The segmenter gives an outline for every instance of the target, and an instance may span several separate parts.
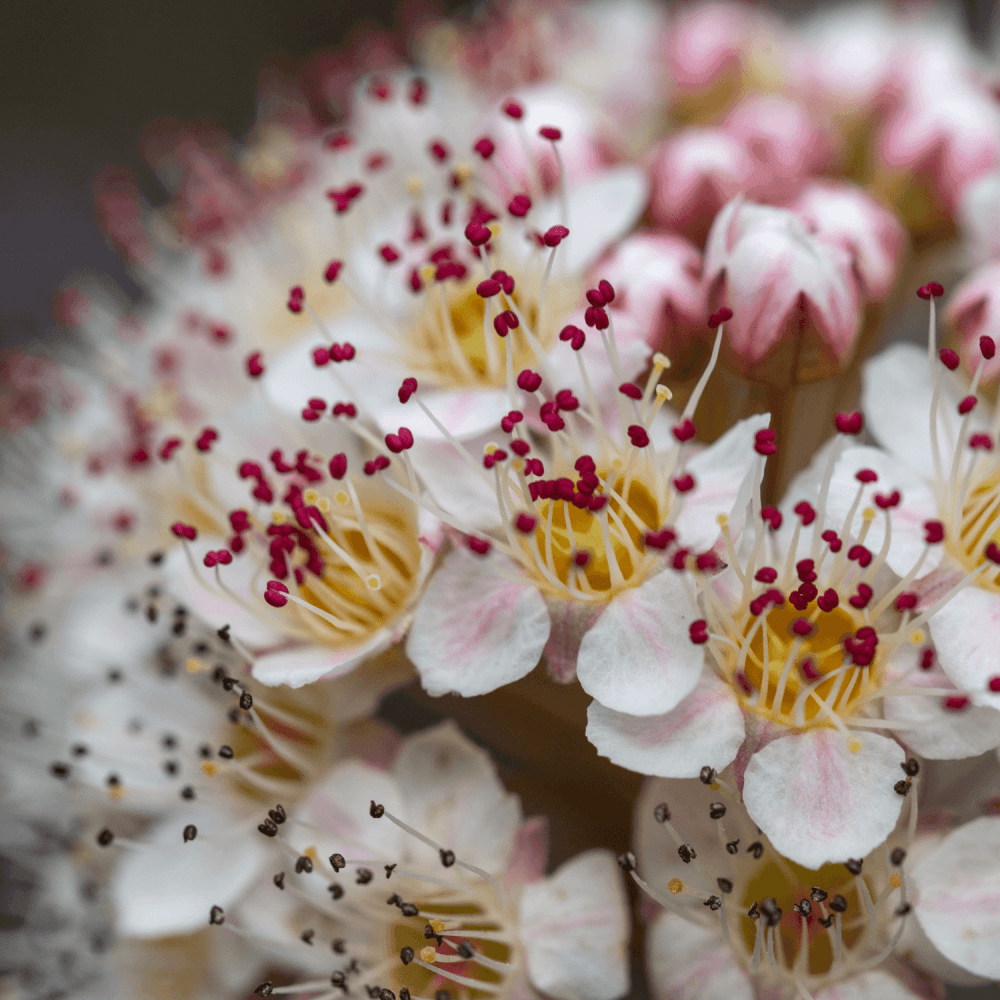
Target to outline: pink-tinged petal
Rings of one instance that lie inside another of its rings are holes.
[[[1000,817],[980,817],[950,833],[939,846],[916,864],[911,874],[915,897],[914,910],[918,921],[933,944],[945,957],[973,974],[993,979],[1000,979]]]
[[[845,734],[829,728],[816,728],[775,740],[752,757],[746,771],[743,791],[744,801],[750,815],[780,853],[805,867],[817,869],[826,863],[865,856],[893,831],[904,799],[893,790],[906,754],[895,741],[873,733]]]
[[[961,356],[965,370],[972,375],[983,360],[980,348],[980,336],[989,336],[995,341],[1000,338],[1000,263],[991,263],[972,272],[955,291],[948,304],[944,318],[954,327],[959,337]],[[995,355],[991,360],[985,361],[981,378],[982,385],[995,382],[1000,375],[1000,357]]]
[[[519,924],[529,978],[536,989],[555,1000],[616,1000],[628,992],[630,983],[628,948],[630,924],[628,903],[618,866],[612,853],[604,850],[590,850],[578,855],[562,865],[549,877],[526,887],[519,903]]]
[[[962,193],[958,214],[963,234],[972,260],[981,263],[1000,258],[1000,170],[978,178],[966,186]]]
[[[505,390],[479,389],[452,390],[435,388],[428,385],[419,389],[421,400],[453,437],[465,442],[489,431],[497,432],[500,420],[510,409],[509,398]],[[390,392],[385,394],[377,407],[369,406],[383,433],[393,433],[401,425],[409,428],[416,438],[435,443],[447,441],[441,432],[420,407],[412,401],[404,405],[399,403],[397,392],[405,374],[401,368],[393,368],[387,381]],[[366,369],[363,377],[367,380],[371,369]],[[367,392],[364,398],[367,404],[369,397]]]
[[[851,184],[828,181],[813,181],[798,197],[791,207],[796,214],[812,225],[820,238],[843,247],[854,259],[867,297],[882,300],[894,287],[907,237],[905,229],[896,215],[881,205],[862,189]]]
[[[615,764],[643,774],[674,778],[695,778],[705,764],[720,771],[732,762],[744,738],[745,732],[742,712],[729,686],[706,669],[692,692],[676,707],[666,714],[642,717],[615,712],[594,700],[588,708],[587,737],[600,754]]]
[[[600,617],[607,605],[565,599],[560,597],[547,595],[546,599],[551,621],[551,632],[544,650],[545,659],[550,675],[559,683],[570,683],[575,680],[579,649],[584,636]]]
[[[757,457],[753,447],[756,433],[770,425],[769,413],[742,419],[713,443],[695,454],[687,463],[686,468],[695,478],[695,489],[688,496],[675,524],[682,545],[698,551],[711,547],[719,538],[718,515],[723,514],[738,519],[750,498],[753,471]],[[734,534],[738,534],[742,525],[733,525]]]
[[[681,574],[667,569],[646,581],[640,587],[622,592],[614,598],[581,643],[577,667],[577,676],[584,690],[608,708],[632,715],[658,715],[668,712],[693,690],[698,681],[704,660],[704,647],[691,643],[688,626],[700,616],[692,603]]]
[[[497,512],[495,487],[486,479],[474,472],[453,446],[447,442],[418,439],[407,454],[431,495],[443,511],[454,515],[462,525],[485,533],[503,528]],[[482,455],[484,446],[489,442],[498,443],[498,427],[495,423],[492,431],[479,438],[464,440],[465,447],[473,456]]]
[[[923,1000],[921,994],[913,992],[901,979],[881,970],[872,970],[845,979],[815,994],[815,1000]]]
[[[507,579],[518,571],[508,559],[494,552],[484,557],[457,548],[448,554],[431,578],[414,618],[407,641],[407,654],[419,670],[425,689],[433,696],[453,692],[466,696],[483,694],[523,677],[537,665],[551,630],[546,603],[536,588]]]
[[[267,850],[253,823],[203,807],[183,810],[178,815],[164,821],[147,834],[145,840],[157,846],[149,850],[126,851],[112,877],[111,892],[116,912],[116,929],[122,935],[140,938],[156,938],[192,932],[206,926],[208,914],[213,904],[227,909],[248,888],[267,861]],[[197,830],[196,839],[184,842],[184,830],[191,823]]]
[[[511,856],[503,876],[505,889],[512,892],[524,885],[539,881],[544,876],[548,861],[549,847],[549,829],[548,818],[544,816],[534,816],[527,819],[517,831]]]
[[[993,692],[989,686],[990,680],[1000,676],[1000,594],[974,586],[967,586],[934,614],[929,623],[941,668],[948,677],[975,704],[1000,710],[1000,692]]]
[[[656,1000],[755,1000],[756,995],[748,974],[738,961],[732,949],[727,946],[717,928],[704,926],[665,911],[659,915],[648,931],[646,941],[647,971],[651,995]]]
[[[339,648],[311,645],[265,654],[255,660],[252,670],[255,679],[268,686],[286,685],[292,688],[298,688],[317,681],[333,679],[348,673],[368,658],[375,656],[387,648],[397,637],[392,629],[384,628],[363,643]]]
[[[746,770],[754,755],[774,740],[786,736],[785,726],[752,712],[747,712],[744,718],[745,737],[733,762],[734,777],[738,788],[742,794]]]
[[[898,489],[902,498],[900,504],[891,511],[891,540],[886,562],[897,575],[903,576],[913,567],[926,548],[923,525],[927,521],[938,517],[937,501],[926,480],[900,459],[877,448],[865,446],[845,449],[835,466],[826,506],[826,526],[833,526],[840,532],[854,503],[861,485],[855,477],[858,471],[868,468],[877,474],[877,481],[863,485],[860,504],[856,509],[850,532],[852,537],[857,538],[863,524],[861,512],[867,506],[878,511],[865,538],[865,545],[874,553],[880,552],[885,539],[885,516],[878,510],[874,497],[879,494],[887,495]],[[937,567],[942,557],[942,546],[934,546],[922,563],[921,576]]]

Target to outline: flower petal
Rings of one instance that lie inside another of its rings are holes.
[[[393,629],[383,628],[361,644],[343,647],[329,647],[318,645],[305,645],[260,656],[255,661],[252,672],[255,679],[268,686],[286,685],[295,689],[317,681],[339,677],[349,672],[365,660],[385,650],[397,637]]]
[[[917,919],[931,941],[944,956],[972,973],[992,979],[1000,979],[1000,817],[989,816],[976,819],[949,834],[943,842],[915,865],[912,874],[916,897],[914,908]]]
[[[920,994],[913,992],[898,978],[884,971],[872,970],[846,979],[816,994],[815,1000],[923,1000]]]
[[[672,913],[664,912],[658,916],[647,934],[647,964],[649,983],[654,1000],[754,1000],[755,993],[748,975],[738,962],[732,950],[726,946],[717,930],[694,923]]]
[[[578,601],[557,596],[545,596],[551,622],[550,636],[544,650],[546,664],[551,675],[558,683],[571,683],[576,677],[576,670],[580,646],[588,630],[593,626],[608,605]]]
[[[827,862],[839,862],[852,857],[863,858],[893,831],[904,799],[893,790],[906,754],[893,740],[871,733],[845,735],[833,729],[816,728],[775,740],[752,757],[745,774],[743,793],[747,811],[781,854],[809,868],[817,869]]]
[[[519,920],[530,982],[539,990],[555,1000],[615,1000],[628,992],[630,983],[628,950],[629,928],[628,904],[617,863],[609,850],[589,850],[562,865],[550,876],[526,888],[519,904]]]
[[[448,554],[432,578],[418,608],[407,641],[407,653],[419,671],[425,689],[434,696],[452,692],[467,696],[483,694],[523,677],[536,666],[549,635],[551,621],[542,595],[533,586],[511,582],[501,575],[504,570],[515,572],[509,561],[494,552],[484,558],[457,548]]]
[[[640,717],[616,712],[595,701],[589,705],[586,735],[601,755],[618,765],[640,773],[672,778],[695,778],[705,764],[720,770],[732,762],[744,738],[745,732],[742,712],[730,688],[710,671],[704,669],[697,686],[680,704],[666,714]]]
[[[988,688],[989,680],[1000,675],[1000,595],[975,586],[967,586],[934,614],[929,623],[941,667],[950,680],[967,694],[974,704],[1000,708],[1000,693],[992,693]]]
[[[549,847],[549,829],[548,818],[544,816],[534,816],[528,818],[517,831],[510,860],[504,873],[504,885],[507,890],[512,891],[526,884],[537,882],[544,876],[548,861]]]
[[[673,709],[697,684],[704,660],[703,648],[690,641],[689,627],[699,616],[691,601],[680,574],[669,569],[656,575],[637,588],[621,593],[614,598],[581,643],[577,667],[578,678],[585,691],[608,708],[633,715],[660,715]]]

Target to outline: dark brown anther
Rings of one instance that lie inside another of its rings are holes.
[[[263,983],[262,983],[254,990],[254,994],[263,997],[270,997],[273,993],[273,984],[268,981]]]
[[[400,954],[400,959],[403,964],[406,965],[413,961],[415,953],[413,947],[406,946],[401,949]]]
[[[812,901],[817,903],[824,902],[828,897],[828,893],[820,887],[815,886],[811,888],[810,894]]]
[[[832,913],[826,917],[822,917],[818,918],[819,923],[825,928],[830,928],[834,921],[834,917]]]
[[[371,800],[370,807],[370,816],[373,818],[380,818],[385,814],[384,806],[380,804],[376,804],[374,800]]]
[[[425,939],[429,940],[433,939],[437,937],[437,935],[433,928],[430,924],[426,924],[423,932]]]
[[[380,1000],[396,1000],[396,994],[391,990],[386,988],[382,988],[379,993]]]
[[[780,920],[782,911],[778,906],[774,897],[765,897],[760,903],[760,909],[767,919],[769,926],[775,926]]]
[[[757,902],[754,902],[748,911],[747,914],[748,917],[753,920],[757,920],[760,916],[760,911]]]
[[[113,773],[108,776],[106,780],[106,784],[111,788],[116,788],[121,785],[121,781],[120,777],[116,774]]]
[[[327,888],[330,893],[333,900],[338,900],[343,897],[344,893],[343,887],[337,883],[330,883]]]
[[[363,867],[356,870],[356,884],[363,885],[367,884],[372,881],[374,876],[372,870]]]
[[[701,782],[707,785],[711,785],[714,781],[716,776],[716,772],[714,768],[707,766],[705,766],[700,769],[699,778]]]
[[[734,840],[725,844],[727,852],[731,855],[735,855],[738,853],[739,839]]]
[[[223,925],[225,917],[223,908],[217,905],[212,905],[210,912],[210,925]]]
[[[666,803],[660,803],[655,808],[653,814],[656,821],[661,824],[669,821],[671,816],[670,810]]]
[[[711,895],[709,898],[703,901],[703,905],[707,907],[712,911],[718,911],[722,906],[722,902],[721,898],[715,895]]]
[[[285,887],[284,883],[285,875],[284,871],[276,873],[273,877],[273,883],[279,890],[283,890]]]
[[[259,824],[257,828],[259,832],[268,837],[275,837],[278,831],[276,826],[270,819],[266,819],[263,823]]]
[[[399,996],[400,1000],[411,1000],[411,994],[408,988],[402,987],[399,992]]]
[[[221,745],[218,751],[219,757],[226,760],[233,759],[234,755],[233,749],[227,745]]]
[[[344,972],[338,970],[331,975],[331,985],[347,992],[346,981],[346,976]]]
[[[231,692],[237,683],[235,679],[229,676],[224,676],[221,681],[223,689],[227,692]]]
[[[720,876],[717,880],[717,885],[722,892],[729,895],[733,889],[733,884],[731,880]]]
[[[114,834],[110,829],[104,828],[97,834],[96,841],[99,846],[105,847],[110,845],[114,839]]]
[[[300,935],[300,939],[307,945],[312,946],[315,938],[315,929],[307,929]]]
[[[164,762],[163,767],[165,773],[171,777],[175,777],[179,771],[179,763],[174,760],[169,760]]]
[[[301,856],[296,860],[295,867],[295,872],[299,874],[304,873],[311,873],[313,870],[313,860],[307,856]]]
[[[185,826],[183,833],[183,841],[186,843],[194,840],[197,836],[197,827],[191,823]]]
[[[371,986],[366,984],[365,988],[371,1000],[378,1000],[380,993],[380,987],[376,986]]]
[[[227,624],[217,630],[217,635],[220,640],[228,644],[230,641],[230,626]]]
[[[148,555],[148,562],[152,565],[159,565],[164,560],[164,553],[160,551],[154,551]]]
[[[400,908],[402,914],[407,917],[417,916],[419,909],[415,904],[407,902],[401,905]]]
[[[276,824],[281,824],[285,822],[288,817],[284,808],[281,804],[276,804],[275,809],[269,810],[268,814],[269,818]]]
[[[905,850],[900,847],[895,847],[890,855],[891,863],[895,866],[901,865],[906,856]]]
[[[801,916],[806,918],[810,916],[812,911],[812,905],[809,899],[803,898],[798,903],[793,905],[793,910]]]
[[[901,779],[893,785],[895,792],[901,796],[906,796],[910,789],[912,782],[909,778],[906,779]]]
[[[687,844],[683,844],[678,847],[678,854],[681,860],[686,864],[690,863],[693,859],[697,857],[697,854],[694,848]]]
[[[435,996],[434,1000],[451,1000],[451,995],[449,991],[445,989],[440,989],[435,992]]]
[[[397,893],[393,893],[386,901],[386,905],[394,905],[398,907],[402,905],[403,901],[401,897]]]
[[[754,842],[746,848],[747,852],[752,854],[755,860],[759,860],[762,856],[764,850],[762,842]]]
[[[919,762],[914,758],[908,758],[901,766],[902,769],[907,776],[912,778],[919,774],[920,768]]]
[[[726,807],[724,803],[720,802],[715,802],[710,805],[709,812],[710,818],[717,820],[725,816],[726,812]]]
[[[241,695],[239,701],[240,708],[244,711],[248,711],[252,708],[253,702],[252,695],[248,692],[244,691]]]
[[[444,867],[450,867],[454,865],[456,860],[454,852],[448,849],[441,849],[439,852],[441,862]]]
[[[397,866],[397,863],[390,864],[384,865],[385,875],[388,880]]]
[[[842,913],[846,911],[848,905],[846,899],[841,894],[837,894],[830,900],[829,905],[830,909],[837,913]]]
[[[852,875],[859,875],[862,870],[863,864],[862,860],[854,859],[849,859],[845,862],[845,866]]]
[[[346,867],[346,861],[343,855],[339,853],[330,854],[329,862],[334,871],[338,872]]]
[[[54,776],[60,779],[67,779],[70,773],[70,766],[61,762],[54,762],[50,767],[50,773]]]
[[[465,959],[470,959],[474,956],[474,951],[470,943],[466,940],[462,940],[458,945],[456,949],[460,956]]]
[[[343,954],[346,952],[346,942],[342,939],[338,938],[331,941],[331,948],[334,953]]]
[[[620,855],[619,854],[617,861],[622,870],[627,873],[636,870],[637,862],[635,855],[631,852],[626,852]]]
[[[912,907],[909,903],[902,903],[895,909],[894,914],[897,916],[902,917],[906,915],[910,912]]]

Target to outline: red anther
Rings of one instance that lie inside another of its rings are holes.
[[[558,409],[562,411],[575,411],[579,406],[579,401],[570,389],[563,389],[556,392],[555,401]]]
[[[531,200],[526,194],[518,193],[512,198],[507,207],[510,214],[518,218],[523,218],[530,210],[532,206]]]
[[[172,437],[167,440],[159,449],[159,458],[164,461],[169,461],[176,449],[181,446],[182,442],[180,438]]]
[[[619,392],[631,399],[636,400],[640,400],[642,397],[642,391],[635,383],[629,382],[624,382],[619,387]]]
[[[649,446],[650,441],[648,434],[644,427],[638,424],[628,425],[627,432],[633,447],[642,448]]]
[[[451,226],[454,204],[450,199],[444,202],[441,209],[441,217],[442,225],[447,226]]]
[[[846,652],[851,656],[853,663],[857,666],[869,666],[873,661],[878,641],[877,635],[872,628],[867,626],[858,630],[855,636],[844,638],[843,643]]]
[[[528,453],[530,449],[530,444],[526,440],[520,439],[515,439],[510,442],[511,451],[518,456],[522,457]]]
[[[515,285],[515,279],[505,271],[497,269],[490,276],[495,280],[499,281],[504,291],[508,296],[513,293]]]
[[[318,397],[313,397],[308,400],[308,407],[321,413],[325,410],[327,405],[325,401]]]
[[[644,542],[646,547],[663,551],[676,540],[676,534],[672,529],[665,528],[658,531],[645,534]]]
[[[189,541],[194,541],[197,536],[197,532],[195,528],[182,522],[178,521],[171,525],[171,531],[177,537],[185,539]]]
[[[313,362],[316,367],[322,367],[329,363],[330,359],[330,353],[328,348],[324,347],[317,347],[312,351]]]
[[[815,570],[815,563],[813,559],[805,558],[796,563],[796,570],[799,581],[811,583],[815,581],[817,577]]]
[[[309,422],[314,422],[320,419],[321,413],[307,407],[301,411],[302,420]]]
[[[689,636],[692,643],[698,645],[706,643],[709,637],[707,621],[703,619],[698,619],[689,625]]]
[[[806,527],[812,524],[816,517],[816,511],[808,501],[800,501],[793,509],[794,512],[800,519],[802,526]]]
[[[389,467],[390,461],[385,455],[380,455],[364,464],[363,470],[366,475],[370,476]]]
[[[500,293],[501,289],[500,283],[491,278],[479,282],[476,289],[478,295],[486,300]]]
[[[777,531],[781,526],[783,521],[783,517],[781,513],[776,507],[768,505],[763,508],[761,512],[762,520],[768,523],[772,531]]]
[[[761,567],[755,574],[754,579],[758,582],[769,584],[774,583],[778,576],[777,570],[771,567]]]
[[[352,140],[350,134],[343,132],[328,136],[324,141],[324,145],[331,150],[340,150],[348,148],[352,145]]]
[[[597,289],[591,289],[586,292],[586,297],[590,305],[599,307],[605,305],[605,300],[603,294]]]
[[[876,493],[874,496],[875,503],[881,509],[890,509],[898,506],[901,500],[901,495],[899,490],[893,490],[892,494],[887,494]]]
[[[284,607],[287,603],[287,596],[288,590],[285,585],[276,580],[270,580],[264,593],[264,601],[273,607],[278,608]]]
[[[763,456],[767,456],[775,454],[777,449],[775,443],[776,435],[774,431],[767,428],[756,431],[755,437],[754,450],[759,454]]]
[[[338,363],[346,361],[350,361],[356,356],[356,350],[350,342],[345,342],[342,344],[333,344],[330,349],[330,357],[331,361]]]
[[[543,241],[545,245],[551,248],[557,247],[561,242],[565,238],[569,235],[569,229],[562,225],[557,224],[550,227],[543,235]]]
[[[615,291],[610,282],[605,279],[601,279],[598,283],[598,289],[604,297],[604,304],[607,305],[611,303],[615,297]]]
[[[573,325],[566,325],[560,332],[559,339],[564,342],[572,342],[577,335],[584,336],[583,331]]]
[[[428,148],[430,155],[439,162],[443,162],[447,160],[450,154],[447,146],[441,139],[437,139],[430,142]]]
[[[958,413],[963,416],[972,411],[977,404],[977,398],[972,395],[968,395],[960,401],[957,407]]]
[[[399,260],[400,256],[399,252],[390,244],[384,244],[379,249],[379,254],[387,264],[391,264]]]
[[[897,597],[894,605],[897,612],[902,612],[916,608],[918,601],[918,595],[912,592],[904,592]]]
[[[596,513],[602,510],[607,503],[607,497],[594,494],[596,495],[591,496],[588,502],[588,508],[591,512]]]
[[[982,335],[979,339],[979,344],[981,353],[984,359],[990,360],[994,357],[996,350],[996,345],[994,339],[988,335]]]
[[[592,473],[596,471],[596,463],[590,454],[584,454],[579,457],[574,464],[574,468],[577,472],[584,473]]]
[[[835,422],[836,429],[839,433],[851,435],[857,435],[861,433],[864,424],[862,415],[860,411],[836,413]]]
[[[944,708],[953,711],[960,711],[966,708],[970,703],[967,697],[959,695],[949,696],[943,699]]]
[[[609,328],[609,319],[606,310],[602,307],[589,307],[585,313],[585,324],[599,330],[603,330]]]
[[[412,377],[408,377],[403,379],[401,386],[397,393],[400,404],[405,404],[418,389],[418,383],[416,379]]]
[[[419,77],[414,77],[410,82],[408,86],[408,97],[411,103],[418,106],[423,104],[426,100],[428,92],[428,85],[426,81]]]
[[[865,568],[871,563],[873,556],[872,552],[863,545],[859,544],[854,544],[848,551],[848,560],[858,562],[861,567]]]
[[[251,530],[251,525],[248,512],[243,509],[237,509],[230,512],[229,519],[233,532],[240,533]]]
[[[418,293],[422,290],[423,282],[417,269],[415,267],[410,271],[409,283],[412,293]]]
[[[823,611],[828,613],[835,609],[839,604],[839,594],[834,588],[829,588],[817,597],[817,605]]]
[[[385,77],[379,74],[376,74],[371,77],[367,87],[367,93],[373,99],[381,102],[385,102],[391,98],[393,93],[391,85]]]
[[[544,467],[542,461],[536,458],[526,460],[525,467],[525,472],[527,475],[544,476]]]
[[[949,348],[942,348],[939,352],[939,357],[941,361],[949,370],[953,371],[958,368],[960,361],[959,355],[953,350]]]
[[[985,558],[996,564],[1000,564],[1000,547],[994,542],[990,542],[987,546],[984,552]]]
[[[685,548],[680,548],[676,550],[671,558],[671,564],[674,570],[681,572],[687,570],[687,562],[689,554],[689,549]]]
[[[466,238],[475,248],[483,245],[489,241],[492,235],[491,231],[482,223],[473,221],[469,223],[465,228],[464,232]],[[442,261],[441,265],[448,262]]]
[[[264,374],[265,369],[262,360],[262,353],[258,351],[250,354],[246,360],[246,368],[248,376],[252,378],[258,378]]]
[[[541,137],[553,142],[560,140],[562,137],[562,133],[560,129],[552,126],[543,126],[539,128],[539,134]]]
[[[492,140],[485,136],[477,140],[472,149],[479,154],[485,160],[489,160],[495,151],[495,145]]]
[[[516,329],[519,325],[519,320],[517,314],[512,310],[506,310],[503,314],[508,329]]]
[[[721,563],[717,555],[713,552],[709,550],[696,556],[695,563],[698,570],[702,572],[707,572],[716,570],[720,568]]]
[[[506,337],[509,331],[506,317],[506,313],[500,313],[493,319],[493,325],[496,333],[501,337]]]
[[[749,605],[749,610],[754,617],[759,617],[765,609],[767,605],[767,601],[763,597],[759,597],[752,600]]]
[[[923,523],[925,542],[930,545],[939,543],[943,541],[945,536],[945,531],[943,523],[938,520],[928,520]]]
[[[515,520],[515,526],[517,530],[525,534],[531,533],[535,528],[537,522],[536,518],[524,512],[518,514]]]
[[[873,470],[865,468],[858,471],[855,476],[857,481],[863,484],[868,484],[876,482],[878,479],[877,473]]]
[[[692,439],[696,434],[696,426],[690,418],[685,418],[682,422],[672,428],[672,433],[677,441],[683,443]]]
[[[291,288],[289,292],[289,298],[294,300],[303,301],[305,293],[303,288],[300,284]]]
[[[734,675],[735,680],[743,692],[747,695],[751,694],[754,689],[751,683],[743,671],[739,670]]]
[[[782,606],[785,602],[784,596],[780,590],[776,588],[771,588],[763,596],[765,600],[773,604],[777,607]]]
[[[813,625],[806,619],[802,618],[798,618],[791,624],[791,630],[796,636],[803,637],[809,636],[813,630]]]
[[[550,413],[542,417],[543,421],[551,432],[557,432],[565,429],[565,420],[556,413]]]
[[[261,479],[263,476],[263,468],[257,463],[249,461],[244,461],[240,466],[238,471],[239,475],[242,479],[250,478]]]
[[[337,453],[331,459],[328,466],[331,477],[335,480],[339,480],[343,478],[347,471],[348,467],[348,461],[345,453]]]
[[[524,369],[519,374],[517,378],[517,386],[524,391],[530,392],[534,392],[538,390],[542,382],[542,378],[539,374],[528,369]]]
[[[214,429],[210,427],[205,427],[195,442],[196,448],[200,451],[205,452],[209,451],[213,442],[219,437],[218,432]]]
[[[856,594],[852,595],[849,599],[851,606],[857,609],[863,609],[868,605],[873,595],[873,591],[871,587],[864,583],[859,583]]]
[[[821,675],[813,659],[807,658],[799,664],[799,668],[804,677],[811,682],[817,680]]]
[[[270,504],[274,498],[273,490],[264,482],[260,480],[255,487],[252,492],[253,497],[263,503]]]
[[[357,411],[355,405],[349,402],[338,402],[333,406],[332,413],[334,417],[344,416],[350,419],[356,417]]]
[[[299,314],[302,310],[302,300],[293,298],[290,297],[287,302],[287,309],[294,314]]]
[[[244,540],[238,535],[234,535],[229,541],[229,547],[234,554],[238,554],[242,552],[245,546]]]
[[[511,99],[504,103],[502,109],[505,114],[512,119],[519,120],[523,117],[524,113],[522,105],[516,101]]]
[[[286,463],[281,449],[274,449],[269,455],[270,460],[279,474],[286,474],[294,471],[294,467]]]
[[[586,566],[589,562],[591,557],[590,553],[584,550],[578,550],[573,556],[573,561],[576,566],[582,568]]]
[[[144,447],[140,446],[129,455],[127,460],[129,464],[134,466],[138,465],[142,465],[148,462],[150,458],[148,450]]]
[[[203,563],[206,567],[211,568],[216,566],[218,562],[218,556],[215,551],[209,550],[203,558]]]
[[[338,260],[334,260],[329,263],[324,271],[324,278],[326,282],[331,284],[336,281],[343,266],[343,262]]]
[[[695,485],[694,477],[690,473],[686,473],[673,479],[672,483],[675,490],[679,493],[686,493],[693,489]]]
[[[920,664],[921,669],[927,671],[933,668],[934,662],[934,655],[935,655],[933,647],[928,646],[923,649],[921,653]]]
[[[730,308],[722,307],[710,315],[708,319],[708,327],[716,327],[729,320],[733,317],[733,313]]]
[[[1000,675],[989,678],[987,685],[989,691],[993,693],[1000,693]]]
[[[970,449],[992,450],[993,446],[993,441],[989,434],[985,433],[975,433],[970,436],[968,443]]]
[[[804,593],[800,592],[800,588],[790,592],[788,596],[789,603],[797,610],[801,612],[805,611],[812,598],[816,597],[815,592],[810,596],[808,592]],[[810,587],[814,592],[816,588],[811,585],[803,585],[803,587]]]
[[[589,505],[591,494],[584,492],[574,492],[573,496],[570,498],[570,502],[579,509],[586,509]]]
[[[919,287],[917,293],[920,298],[928,300],[934,297],[939,297],[943,295],[943,286],[937,282],[930,282]]]
[[[385,443],[390,452],[397,455],[405,449],[400,438],[397,434],[390,433],[385,435]]]
[[[474,536],[468,536],[467,541],[468,548],[477,555],[484,556],[490,552],[492,547],[492,543],[489,539],[481,538]]]

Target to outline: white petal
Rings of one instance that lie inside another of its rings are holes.
[[[601,755],[618,765],[643,774],[674,778],[695,778],[705,764],[720,771],[733,761],[745,735],[743,715],[729,686],[705,669],[697,686],[679,705],[666,714],[640,717],[615,712],[595,701],[589,705],[586,735]]]
[[[975,586],[967,586],[952,597],[930,620],[930,628],[941,667],[951,681],[976,704],[1000,709],[1000,693],[992,693],[988,688],[989,680],[1000,675],[1000,595]]]
[[[1000,817],[989,816],[976,819],[949,834],[940,845],[915,865],[912,875],[916,898],[914,910],[919,922],[935,947],[947,958],[974,974],[994,979],[1000,978]]]
[[[211,906],[229,907],[247,889],[266,861],[267,853],[263,839],[250,823],[202,808],[187,810],[159,825],[146,839],[157,848],[128,850],[112,878],[112,893],[117,913],[116,929],[124,936],[157,937],[187,933],[207,926]],[[194,824],[199,832],[193,841],[184,842],[183,831],[188,824]]]
[[[731,949],[726,946],[717,930],[694,923],[672,913],[664,912],[659,915],[647,934],[647,964],[649,983],[654,1000],[754,1000],[755,993],[748,975],[736,959]]]
[[[691,602],[681,574],[667,569],[646,581],[640,587],[622,592],[609,603],[606,610],[582,639],[577,666],[577,676],[584,690],[608,708],[633,715],[658,715],[668,712],[693,690],[699,678],[704,660],[703,647],[690,642],[689,625],[700,617]]]
[[[255,660],[252,672],[255,679],[268,686],[286,685],[295,688],[321,680],[336,678],[348,673],[365,660],[383,651],[395,640],[396,635],[393,629],[383,628],[363,642],[356,645],[343,647],[326,647],[319,645],[308,645],[264,655]]]
[[[868,733],[844,735],[834,729],[816,728],[775,740],[752,757],[746,771],[743,791],[744,801],[750,815],[780,853],[805,867],[817,869],[827,862],[841,862],[851,858],[863,858],[893,831],[904,799],[893,790],[906,754],[899,745],[884,736]]]
[[[518,797],[506,791],[488,754],[466,738],[454,722],[448,721],[432,729],[421,732],[406,740],[391,771],[402,793],[408,821],[423,834],[455,852],[459,860],[474,864],[496,874],[503,872],[511,856],[522,815]]]
[[[520,902],[519,921],[530,982],[539,990],[555,1000],[616,1000],[628,992],[630,983],[628,950],[629,928],[628,904],[620,871],[613,855],[606,850],[589,850],[563,864],[550,876],[526,888]]]
[[[535,587],[508,581],[500,572],[516,573],[513,563],[494,552],[484,558],[458,548],[449,553],[432,577],[418,608],[407,640],[407,653],[419,671],[424,687],[432,696],[453,692],[466,696],[483,694],[523,677],[536,666],[549,635],[550,623],[545,601]]]
[[[898,978],[884,971],[872,970],[846,979],[816,994],[815,1000],[924,1000],[921,996],[911,990]]]

